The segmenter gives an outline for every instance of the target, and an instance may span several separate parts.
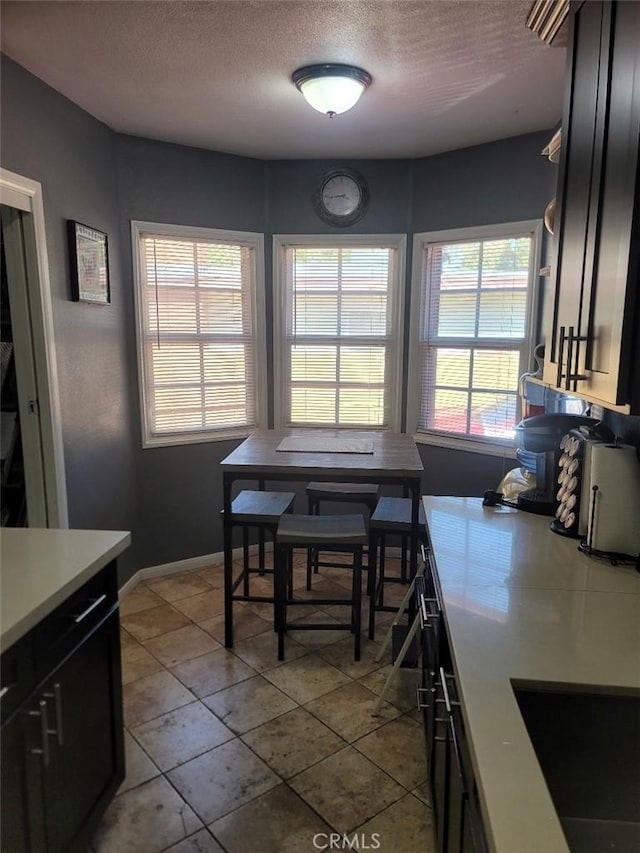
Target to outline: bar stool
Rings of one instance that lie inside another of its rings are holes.
[[[276,533],[274,558],[276,603],[275,607],[276,627],[278,634],[278,660],[284,660],[284,642],[287,629],[292,628],[303,630],[350,630],[354,635],[354,660],[360,660],[361,602],[361,580],[363,547],[367,544],[367,534],[363,515],[305,515],[289,514],[281,517]],[[293,563],[293,552],[295,548],[320,548],[324,551],[353,554],[352,594],[350,599],[294,599],[290,580]],[[332,605],[349,605],[351,609],[351,622],[347,625],[328,623],[297,624],[287,622],[287,605],[311,606]]]
[[[243,569],[232,584],[231,601],[249,601],[271,603],[275,603],[275,595],[252,595],[250,589],[250,578],[251,574],[274,575],[274,570],[265,568],[265,533],[269,533],[274,540],[281,515],[292,513],[295,493],[257,490],[243,490],[233,499],[231,509],[231,525],[242,528]],[[251,566],[249,548],[249,528],[257,528],[259,537],[258,544],[258,566]],[[242,594],[236,594],[236,590],[242,582],[243,587]]]
[[[382,497],[378,502],[369,524],[368,586],[370,598],[369,607],[369,638],[374,640],[375,628],[375,612],[397,612],[397,606],[384,605],[384,582],[401,583],[408,583],[407,567],[408,543],[411,532],[412,502],[411,498]],[[401,536],[401,563],[399,576],[386,576],[385,571],[385,561],[387,537],[392,535]],[[426,540],[424,511],[421,504],[419,510],[419,540]],[[378,552],[379,554],[379,575],[377,575]]]
[[[346,503],[354,503],[366,507],[369,518],[375,509],[378,499],[380,485],[367,483],[314,482],[307,484],[306,491],[308,501],[308,515],[320,515],[321,502]],[[307,591],[311,589],[312,572],[318,573],[319,566],[330,567],[342,567],[343,564],[327,561],[320,561],[320,548],[309,548],[307,554]]]

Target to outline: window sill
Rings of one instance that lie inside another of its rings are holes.
[[[213,433],[199,434],[174,434],[165,436],[143,437],[142,449],[148,449],[176,446],[182,446],[194,444],[211,443],[247,438],[257,427],[244,427],[244,428]]]
[[[433,433],[416,432],[413,437],[417,444],[425,444],[465,452],[475,453],[503,458],[516,459],[516,447],[512,444],[506,444],[487,442],[466,438],[461,438]]]

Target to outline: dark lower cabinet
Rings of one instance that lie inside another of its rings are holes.
[[[59,646],[63,653],[46,677],[32,685],[33,689],[2,725],[2,821],[0,831],[2,853],[58,853],[64,851],[84,853],[100,818],[124,777],[124,759],[119,620],[115,593],[95,598],[95,582],[76,597],[71,612],[65,605],[46,620],[48,632],[56,623],[67,640]],[[43,625],[34,629],[34,650],[38,648],[38,634]],[[6,685],[7,695],[18,686],[13,682]],[[49,650],[52,657],[56,647],[55,638]],[[73,639],[73,647],[69,648],[69,630]]]
[[[453,672],[433,560],[428,555],[424,583],[416,583],[417,604],[423,614],[422,647],[423,674],[419,706],[422,710],[425,728],[428,766],[436,833],[438,853],[486,853],[487,847],[479,806],[477,791],[455,678]]]

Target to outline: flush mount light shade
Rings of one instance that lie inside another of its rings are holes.
[[[372,80],[371,75],[362,69],[352,66],[337,64],[321,64],[299,68],[292,76],[292,81],[313,108],[332,117],[337,114],[345,112],[354,106],[359,99],[362,93],[370,84]]]

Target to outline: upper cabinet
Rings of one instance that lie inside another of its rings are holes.
[[[626,405],[631,413],[640,412],[639,336],[640,330],[639,256],[640,252],[640,187],[638,169],[640,130],[640,3],[591,1],[573,4],[564,108],[551,277],[554,290],[546,346],[544,380],[554,386],[607,406]]]

